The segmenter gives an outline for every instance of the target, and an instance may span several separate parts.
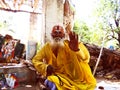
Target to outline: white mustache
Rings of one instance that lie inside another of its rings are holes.
[[[59,37],[55,37],[54,40],[56,41],[60,41],[62,39]]]

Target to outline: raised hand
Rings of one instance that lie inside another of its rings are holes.
[[[70,38],[69,42],[69,46],[71,50],[75,51],[79,51],[78,44],[78,34],[77,34],[74,32],[70,32],[69,35],[69,40]]]

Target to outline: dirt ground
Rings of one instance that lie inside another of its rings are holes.
[[[104,78],[100,78],[96,77],[97,82],[97,86],[96,86],[95,90],[120,90],[120,80],[108,80]],[[37,90],[35,88],[35,84],[25,84],[27,85],[24,84],[12,90]],[[98,88],[102,88],[101,87],[105,89],[100,89]]]
[[[95,90],[120,90],[120,80],[110,80],[103,78],[96,78],[97,80],[97,86]],[[100,87],[105,88],[103,89],[99,89]]]

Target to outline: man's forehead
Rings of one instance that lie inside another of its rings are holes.
[[[55,28],[54,29],[58,30],[63,29],[63,27],[58,25],[57,25],[53,27]]]
[[[60,32],[64,33],[64,28],[63,27],[59,25],[55,25],[52,30],[52,32]]]

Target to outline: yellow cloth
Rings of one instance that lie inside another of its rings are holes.
[[[48,76],[47,79],[55,83],[58,89],[59,90],[94,90],[96,85],[96,80],[93,75],[92,76],[91,70],[88,64],[90,57],[89,53],[87,49],[84,45],[83,43],[79,43],[79,51],[75,52],[70,49],[68,45],[68,41],[66,40],[64,43],[65,47],[63,47],[59,48],[58,53],[56,58],[54,54],[53,53],[51,47],[49,43],[46,43],[42,49],[38,52],[32,60],[33,65],[34,65],[38,72],[39,72],[43,75],[46,76],[46,71],[47,67],[49,64],[53,66],[55,69],[55,74],[59,76],[59,77],[58,79],[58,77],[54,75]],[[63,83],[63,85],[60,85],[60,81],[59,78],[61,79],[61,80]]]

